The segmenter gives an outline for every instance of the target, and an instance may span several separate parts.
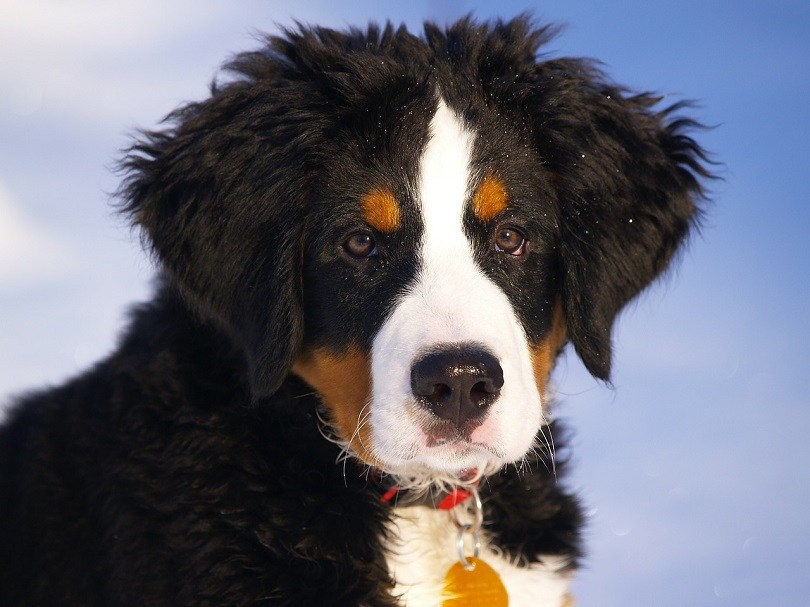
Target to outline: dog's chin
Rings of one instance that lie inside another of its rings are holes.
[[[427,483],[436,482],[461,483],[496,472],[510,462],[493,448],[483,444],[472,443],[467,441],[448,441],[428,447],[423,446],[403,451],[409,455],[405,457],[377,452],[376,456],[377,464],[384,472],[398,478]]]

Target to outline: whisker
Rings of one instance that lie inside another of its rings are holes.
[[[545,457],[540,457],[545,464],[548,471],[551,472],[555,479],[557,478],[556,461],[556,451],[550,426],[547,420],[544,417],[543,422],[539,430],[539,434],[542,438],[546,449],[545,449],[548,454],[548,458]],[[549,470],[547,460],[549,458],[551,465],[551,469]],[[546,429],[548,429],[548,434],[546,434]]]

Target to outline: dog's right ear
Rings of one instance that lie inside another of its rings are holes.
[[[175,126],[164,131],[144,133],[130,149],[121,166],[127,175],[121,191],[124,209],[142,230],[148,245],[190,307],[204,319],[214,321],[242,347],[248,361],[253,400],[257,400],[276,391],[291,367],[303,338],[301,256],[305,203],[311,183],[307,144],[318,136],[318,119],[305,115],[303,93],[293,86],[277,90],[271,77],[234,82],[221,89],[213,87],[210,99],[187,106],[168,116]]]

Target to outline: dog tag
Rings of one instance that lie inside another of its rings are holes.
[[[460,562],[455,563],[448,571],[445,577],[442,607],[508,607],[508,594],[498,574],[487,564],[478,558],[468,557],[468,561],[475,566],[471,571],[466,570]]]

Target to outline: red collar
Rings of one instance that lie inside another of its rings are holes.
[[[401,504],[398,499],[402,490],[399,485],[394,485],[384,492],[380,499],[381,503],[388,503],[392,501],[397,505],[428,505],[441,510],[450,510],[468,499],[473,494],[469,490],[459,487],[454,488],[448,492],[440,492],[432,490],[428,490],[421,498],[415,499],[404,499]]]
[[[392,503],[397,506],[404,506],[423,505],[442,510],[450,510],[467,500],[472,494],[471,490],[462,486],[457,486],[449,490],[442,490],[432,487],[423,491],[409,491],[398,484],[386,484],[385,474],[380,470],[375,470],[371,477],[380,488],[382,492],[380,503]],[[471,471],[470,477],[475,476],[475,471]],[[473,485],[478,485],[477,480]]]

